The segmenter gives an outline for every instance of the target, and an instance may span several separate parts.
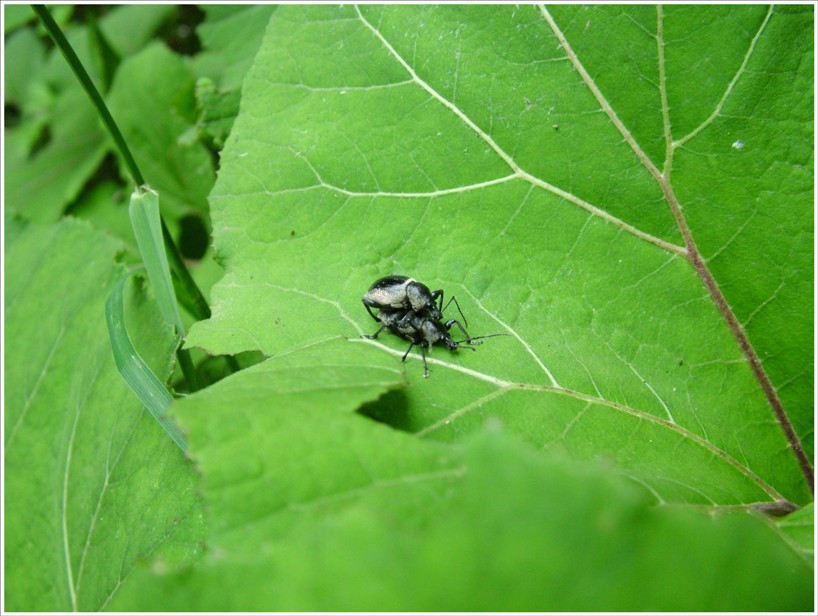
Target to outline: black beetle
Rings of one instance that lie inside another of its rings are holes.
[[[461,324],[455,319],[450,319],[444,323],[413,311],[412,309],[403,309],[380,309],[377,320],[382,325],[373,335],[363,335],[369,339],[375,339],[382,330],[387,329],[392,333],[410,342],[410,346],[402,358],[402,364],[411,350],[416,345],[420,346],[424,370],[424,377],[428,378],[429,373],[425,355],[425,349],[431,350],[434,344],[443,343],[452,351],[462,348],[476,349],[470,344],[481,344],[475,340],[507,334],[496,334],[472,338]],[[454,341],[449,332],[453,325],[457,325],[466,337],[465,341]]]
[[[440,320],[442,316],[443,289],[432,291],[425,285],[408,276],[391,275],[381,278],[373,283],[362,300],[369,313],[376,322],[382,322],[372,311],[372,307],[382,310],[410,310],[420,315],[424,314],[434,320]],[[401,317],[408,316],[405,311]]]

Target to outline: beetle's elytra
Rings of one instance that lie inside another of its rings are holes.
[[[381,278],[373,283],[362,299],[363,303],[374,320],[379,321],[378,317],[372,312],[372,308],[393,310],[410,309],[414,312],[420,314],[424,313],[436,320],[441,319],[443,294],[442,290],[431,291],[426,285],[406,276],[391,275]]]

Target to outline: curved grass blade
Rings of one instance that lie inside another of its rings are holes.
[[[106,300],[106,319],[115,361],[118,370],[126,382],[151,414],[156,419],[171,438],[184,452],[187,448],[187,442],[179,429],[165,413],[174,399],[160,380],[150,369],[134,348],[126,329],[124,317],[124,304],[123,300],[124,286],[132,274],[128,274],[117,283]]]

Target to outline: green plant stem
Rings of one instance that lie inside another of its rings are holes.
[[[118,127],[101,96],[81,62],[48,10],[42,5],[30,5],[86,91],[124,160],[137,187],[147,184]],[[206,300],[190,274],[163,219],[162,222],[162,233],[171,268],[184,296],[191,299],[186,305],[196,319],[201,320],[209,318],[211,313]]]
[[[184,348],[178,348],[177,353],[178,361],[188,387],[189,393],[193,393],[201,389],[202,389],[202,384],[195,367],[189,350]]]
[[[182,291],[181,296],[188,299],[184,304],[196,320],[204,320],[210,318],[211,311],[206,300],[190,274],[162,217],[161,219],[162,233],[174,279],[179,285]]]
[[[72,70],[83,86],[92,101],[114,141],[116,146],[122,155],[137,186],[145,185],[145,181],[118,127],[93,82],[68,41],[46,7],[42,5],[31,5],[32,9],[36,14],[63,55]]]

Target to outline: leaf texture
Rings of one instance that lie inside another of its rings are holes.
[[[812,313],[802,305],[812,288],[811,151],[789,144],[810,142],[810,79],[811,10],[757,7],[344,7],[283,7],[275,13],[243,91],[242,109],[222,157],[222,171],[212,196],[215,246],[228,267],[224,280],[214,288],[214,318],[193,328],[189,342],[219,353],[258,349],[270,355],[342,334],[354,339],[377,328],[358,302],[370,283],[386,274],[402,272],[457,297],[473,334],[506,333],[471,352],[434,351],[428,382],[415,360],[408,363],[408,411],[403,427],[433,440],[455,442],[493,417],[529,443],[585,459],[603,458],[653,491],[659,502],[729,505],[784,498],[800,504],[812,499],[803,461],[811,459]],[[384,337],[371,344],[398,359],[407,347],[400,339]],[[794,427],[794,437],[782,430],[782,416]]]

